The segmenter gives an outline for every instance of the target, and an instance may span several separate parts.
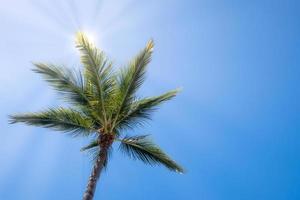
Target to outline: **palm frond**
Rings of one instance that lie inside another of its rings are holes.
[[[80,73],[75,74],[74,72],[66,68],[57,66],[51,64],[37,63],[33,63],[36,67],[33,71],[43,75],[43,76],[50,85],[54,87],[54,89],[65,95],[71,100],[77,104],[85,104],[89,101],[88,97],[83,88],[83,81]]]
[[[54,89],[58,91],[64,95],[66,101],[77,107],[81,110],[86,114],[98,122],[102,120],[99,118],[99,114],[95,110],[95,105],[93,105],[94,97],[93,93],[89,87],[85,86],[83,78],[81,73],[73,71],[67,68],[62,67],[53,65],[52,64],[34,63],[36,67],[33,71],[37,73],[42,74],[46,81],[50,83],[50,85],[54,87]],[[97,124],[100,126],[100,123]]]
[[[134,127],[139,125],[143,125],[144,121],[147,120],[151,119],[151,115],[153,111],[154,111],[163,103],[169,100],[170,100],[177,95],[180,90],[181,89],[177,89],[165,93],[161,95],[154,97],[141,99],[136,101],[131,104],[131,108],[129,110],[127,114],[125,114],[118,120],[116,124],[116,128],[122,129],[125,128],[134,128]]]
[[[86,82],[94,87],[94,91],[97,95],[97,103],[99,112],[102,116],[104,122],[107,120],[106,114],[105,103],[105,99],[109,96],[111,92],[113,87],[114,81],[111,77],[112,75],[112,64],[108,62],[103,53],[93,45],[83,33],[77,33],[76,47],[80,50],[81,56],[81,61],[83,64],[85,69],[84,74]]]
[[[118,106],[119,108],[117,113],[114,119],[115,124],[116,123],[119,117],[124,111],[128,109],[132,101],[136,98],[135,95],[136,91],[137,91],[144,81],[145,78],[146,68],[149,62],[150,62],[154,44],[152,40],[150,40],[147,44],[145,48],[130,62],[129,66],[120,70],[118,80],[119,94],[121,98],[120,97],[120,102]]]
[[[156,145],[150,140],[149,140],[147,135],[143,135],[141,136],[125,137],[125,138],[121,140],[120,149],[130,157],[134,159],[137,159],[142,161],[147,164],[154,165],[159,164],[163,165],[169,169],[170,170],[175,171],[179,173],[183,173],[184,171],[182,167],[180,166],[167,155]]]
[[[55,109],[49,109],[45,111],[34,113],[22,114],[10,115],[10,123],[24,123],[28,125],[50,128],[60,131],[67,132],[74,136],[83,135],[88,135],[95,131],[93,121],[81,113],[72,109],[60,108]]]
[[[98,140],[94,140],[92,141],[86,146],[82,148],[81,147],[81,151],[84,151],[89,150],[94,148],[99,147],[99,141]]]

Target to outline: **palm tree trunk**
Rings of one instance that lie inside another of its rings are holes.
[[[93,167],[92,173],[91,173],[86,190],[83,197],[83,200],[92,200],[94,196],[95,191],[98,179],[99,179],[100,175],[106,161],[107,157],[107,149],[102,149],[101,148],[100,153]]]

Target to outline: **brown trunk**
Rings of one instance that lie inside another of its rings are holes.
[[[96,188],[97,182],[99,178],[105,162],[107,157],[107,149],[101,149],[100,153],[94,165],[92,172],[90,176],[86,190],[83,197],[83,200],[91,200],[93,199]]]
[[[102,134],[100,131],[99,142],[100,148],[100,152],[98,157],[95,163],[91,174],[88,183],[88,185],[84,194],[83,199],[84,200],[93,200],[94,195],[96,188],[97,182],[100,176],[102,170],[107,159],[107,156],[108,150],[111,146],[114,140],[114,135],[112,134]]]

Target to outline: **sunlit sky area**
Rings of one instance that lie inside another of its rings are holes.
[[[154,0],[148,1],[121,0],[1,0],[0,9],[0,69],[0,91],[1,95],[0,114],[0,200],[50,200],[57,199],[68,200],[81,199],[93,164],[88,155],[80,152],[80,148],[88,143],[88,138],[72,138],[60,133],[40,128],[8,124],[8,114],[39,110],[62,103],[57,94],[32,70],[32,62],[50,62],[76,68],[80,68],[79,55],[74,46],[74,36],[77,31],[84,31],[114,62],[116,67],[124,66],[152,37],[155,42],[154,53],[145,84],[138,93],[145,96],[154,95],[182,86],[183,91],[175,100],[167,103],[153,116],[153,121],[143,128],[128,134],[153,134],[152,138],[170,155],[187,169],[187,173],[183,175],[170,172],[162,167],[151,167],[130,159],[121,153],[116,147],[108,168],[102,176],[98,185],[95,199],[115,200],[126,199],[159,200],[295,200],[300,199],[300,100],[300,11],[300,1],[284,0]]]

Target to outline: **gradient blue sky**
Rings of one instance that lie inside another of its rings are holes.
[[[34,111],[61,103],[54,92],[42,80],[39,76],[31,71],[31,61],[48,61],[65,64],[72,67],[79,66],[78,54],[73,47],[74,33],[80,29],[86,31],[95,38],[95,42],[114,60],[117,66],[122,66],[152,37],[156,43],[154,57],[149,69],[148,78],[140,94],[153,95],[180,86],[185,90],[173,101],[166,104],[154,116],[152,123],[134,133],[151,133],[156,142],[187,169],[187,174],[179,175],[158,167],[152,168],[122,156],[119,152],[115,151],[107,171],[102,177],[97,189],[96,199],[117,200],[121,199],[224,200],[273,200],[300,199],[300,134],[299,112],[300,82],[300,6],[299,1],[285,0],[254,0],[250,1],[232,0],[156,0],[150,1],[122,0],[72,0],[2,0],[0,8],[1,39],[0,52],[0,91],[1,95],[0,114],[0,200],[46,200],[61,199],[68,200],[81,199],[91,168],[91,163],[87,155],[78,150],[87,143],[87,139],[72,139],[65,135],[44,129],[17,125],[8,125],[7,115],[15,112]]]

